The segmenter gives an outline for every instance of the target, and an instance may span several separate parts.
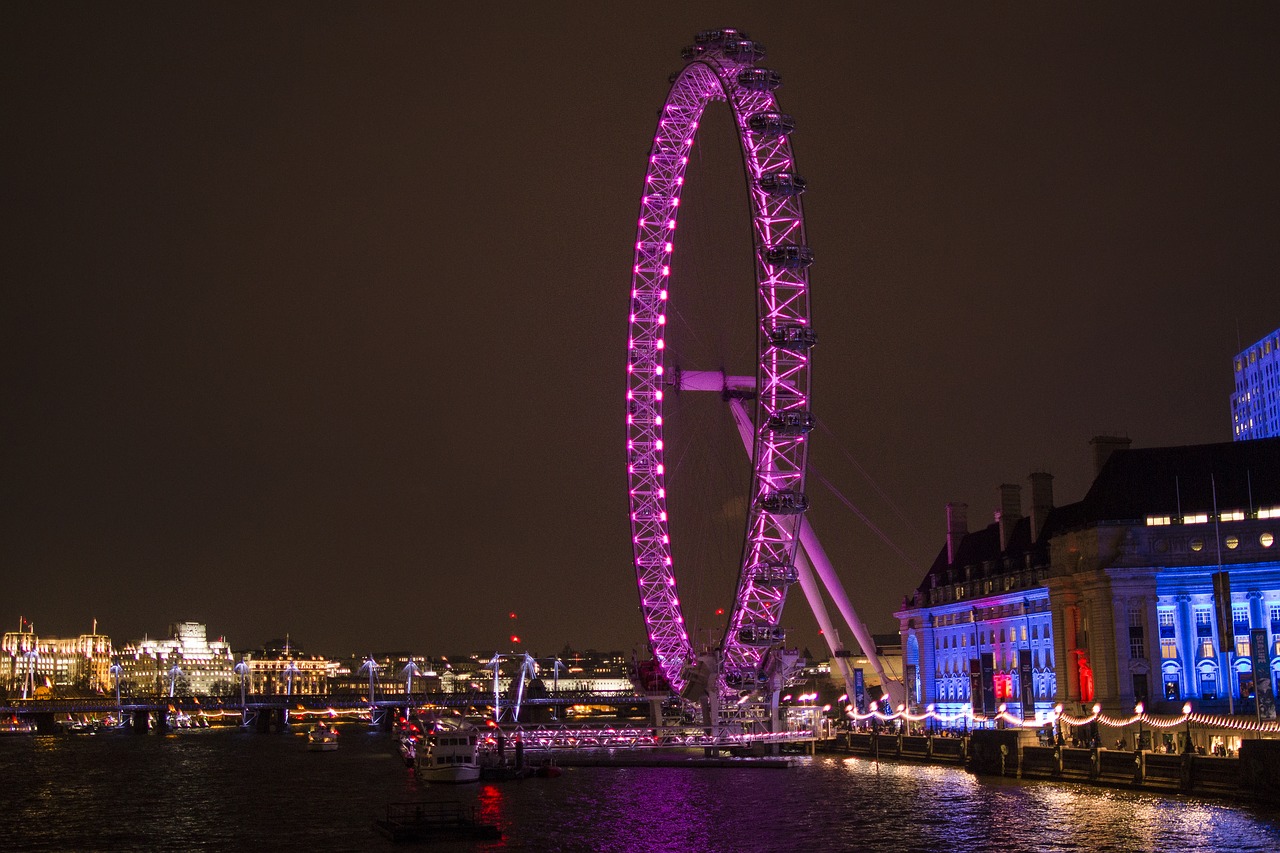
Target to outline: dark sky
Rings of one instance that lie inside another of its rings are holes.
[[[435,4],[6,4],[0,14],[0,194],[4,206],[0,389],[0,621],[11,631],[23,614],[44,634],[78,634],[98,622],[119,643],[191,618],[242,648],[288,633],[311,651],[402,649],[440,653],[503,645],[511,609],[529,649],[630,648],[643,638],[630,564],[622,429],[627,290],[644,157],[680,49],[699,28],[738,25],[768,47],[804,177],[816,329],[814,408],[826,429],[815,436],[813,462],[907,557],[896,554],[814,480],[812,519],[872,630],[894,630],[891,614],[943,544],[945,501],[968,501],[974,527],[988,520],[999,484],[1050,470],[1059,504],[1080,499],[1091,477],[1088,438],[1118,431],[1142,447],[1230,440],[1231,355],[1280,323],[1280,11],[1272,4],[785,4],[776,1],[658,10],[651,4],[466,4],[468,12],[437,12]],[[693,279],[672,286],[751,307],[744,196],[722,105],[713,105],[692,172],[681,246]],[[680,575],[688,598],[731,599],[732,567]],[[802,644],[816,643],[814,623],[797,592],[784,619]],[[725,314],[690,322],[716,359],[717,322],[742,328]]]

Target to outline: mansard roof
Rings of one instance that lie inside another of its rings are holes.
[[[962,536],[954,563],[949,563],[945,543],[917,589],[926,593],[931,587],[930,576],[944,584],[946,569],[990,562],[1001,568],[1007,564],[1022,568],[1029,552],[1034,566],[1046,562],[1050,537],[1110,521],[1140,521],[1151,515],[1181,516],[1196,513],[1214,514],[1215,504],[1218,511],[1280,507],[1280,437],[1213,444],[1114,450],[1082,501],[1052,509],[1037,540],[1032,543],[1029,517],[1017,520],[1007,548],[1001,551],[998,522]]]
[[[1044,533],[1050,535],[1102,522],[1138,520],[1150,515],[1178,516],[1236,509],[1248,511],[1260,507],[1280,506],[1280,437],[1223,443],[1173,447],[1126,449],[1113,452],[1082,501],[1056,509],[1050,514]]]

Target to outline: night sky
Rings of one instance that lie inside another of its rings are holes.
[[[1092,477],[1088,438],[1118,432],[1144,447],[1230,440],[1231,356],[1280,324],[1280,8],[1269,4],[823,4],[774,2],[716,4],[468,4],[456,13],[426,3],[158,4],[6,4],[0,12],[0,192],[4,211],[0,345],[0,622],[11,631],[25,615],[44,636],[87,633],[93,620],[119,644],[191,619],[243,649],[286,634],[312,652],[404,649],[439,654],[505,646],[512,610],[525,648],[546,655],[564,647],[630,650],[644,639],[630,561],[622,419],[631,246],[648,143],[681,49],[698,29],[737,25],[767,46],[804,178],[815,328],[814,466],[894,544],[887,545],[814,478],[812,520],[872,631],[896,630],[892,614],[944,543],[944,503],[967,501],[972,527],[987,523],[1000,485],[1048,469],[1060,504],[1080,499]],[[753,310],[745,195],[724,105],[712,105],[692,168],[672,296],[688,337],[727,367]],[[735,554],[711,568],[715,548],[689,554],[680,585],[688,601],[730,603]],[[794,642],[818,648],[817,630],[797,589],[785,614]],[[733,526],[733,496],[698,499]]]

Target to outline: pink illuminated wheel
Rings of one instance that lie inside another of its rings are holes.
[[[806,182],[796,174],[790,139],[795,122],[778,108],[773,91],[781,82],[777,72],[753,65],[764,57],[764,48],[736,29],[703,31],[683,53],[686,64],[676,76],[660,115],[648,161],[636,237],[630,305],[627,378],[627,453],[634,564],[643,615],[653,653],[672,687],[683,692],[690,677],[683,669],[696,660],[681,608],[668,526],[663,445],[663,397],[677,371],[663,363],[671,265],[684,175],[701,117],[710,100],[728,102],[740,142],[751,207],[757,298],[757,367],[755,379],[724,390],[736,400],[745,436],[753,446],[751,488],[746,535],[734,599],[718,654],[720,692],[757,690],[769,683],[767,652],[783,642],[781,616],[789,586],[796,581],[795,552],[801,516],[808,506],[804,489],[808,433],[815,424],[810,409],[810,349],[817,343],[809,319],[808,268],[814,258],[806,243],[801,198]],[[745,414],[753,397],[754,416]]]

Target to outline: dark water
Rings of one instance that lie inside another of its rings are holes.
[[[420,785],[391,751],[387,736],[348,726],[336,753],[308,753],[301,735],[265,735],[210,729],[159,736],[0,737],[0,849],[49,851],[256,850],[398,850],[370,829],[388,801],[454,798],[477,806],[480,816],[502,825],[503,842],[426,845],[431,850],[507,849],[558,851],[1280,851],[1280,815],[1248,806],[1047,783],[982,781],[956,769],[819,756],[789,769],[566,768],[561,778],[448,787]]]

